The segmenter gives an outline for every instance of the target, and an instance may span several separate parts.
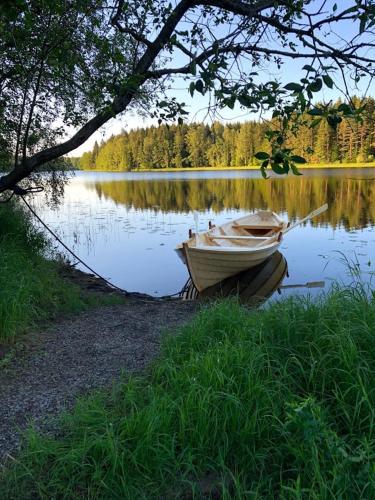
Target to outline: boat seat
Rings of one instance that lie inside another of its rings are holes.
[[[277,225],[271,224],[264,224],[260,225],[252,224],[233,224],[232,227],[238,229],[246,229],[255,230],[253,229],[265,230],[280,229],[282,228],[282,224]]]
[[[208,238],[212,240],[212,239],[216,239],[239,240],[267,240],[271,238],[271,237],[262,236],[258,236],[230,235],[221,235],[223,236],[217,235],[207,235]]]

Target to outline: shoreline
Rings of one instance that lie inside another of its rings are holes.
[[[147,173],[151,172],[155,173],[172,172],[184,172],[207,171],[248,171],[246,170],[255,171],[260,171],[260,165],[251,165],[253,166],[237,167],[203,167],[171,168],[147,169],[117,170],[82,170],[78,169],[74,172],[98,172],[105,173],[103,172],[116,173],[143,173],[143,172]],[[375,162],[366,162],[362,163],[358,163],[338,164],[334,163],[328,164],[306,164],[303,166],[298,166],[298,170],[304,171],[305,170],[310,170],[317,169],[315,170],[330,169],[352,169],[375,168]]]

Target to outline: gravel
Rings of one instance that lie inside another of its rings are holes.
[[[22,432],[32,423],[40,428],[49,427],[46,423],[53,416],[72,407],[77,397],[99,388],[109,386],[123,374],[141,371],[159,352],[161,333],[166,329],[172,329],[189,320],[197,307],[195,303],[178,301],[156,301],[137,298],[127,298],[124,304],[103,307],[83,313],[75,317],[61,320],[40,332],[29,336],[18,346],[10,361],[0,368],[0,461],[14,454],[19,446]]]

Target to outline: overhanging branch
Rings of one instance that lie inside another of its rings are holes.
[[[84,143],[92,134],[113,117],[126,110],[132,100],[138,93],[142,85],[151,79],[156,79],[175,74],[192,74],[191,63],[179,68],[160,68],[153,71],[152,67],[163,48],[171,41],[171,37],[178,24],[189,10],[193,10],[197,7],[210,7],[228,11],[243,18],[245,27],[248,21],[256,21],[266,28],[271,27],[282,36],[295,35],[304,45],[304,52],[278,48],[272,49],[264,46],[258,46],[260,42],[243,44],[238,43],[223,43],[218,46],[204,50],[196,57],[178,41],[174,44],[198,65],[203,64],[211,57],[222,54],[231,54],[236,57],[242,54],[263,54],[269,56],[279,56],[294,59],[322,57],[339,61],[338,65],[343,64],[365,71],[369,74],[372,70],[364,67],[373,60],[358,53],[359,50],[368,46],[346,47],[341,51],[315,35],[315,31],[327,24],[337,22],[341,19],[358,19],[358,12],[348,9],[325,20],[318,20],[308,26],[298,23],[294,25],[284,23],[275,15],[275,0],[260,0],[250,3],[239,0],[180,0],[165,21],[159,33],[152,42],[143,35],[121,23],[121,17],[125,3],[125,0],[119,0],[116,11],[111,20],[112,25],[138,42],[144,45],[145,49],[129,78],[128,84],[115,97],[110,105],[91,119],[67,141],[39,152],[21,162],[8,174],[0,178],[0,193],[10,188],[27,176],[39,166],[72,151]],[[290,0],[286,1],[278,0],[276,7],[287,9],[290,5]],[[364,3],[358,2],[358,9],[364,10]]]

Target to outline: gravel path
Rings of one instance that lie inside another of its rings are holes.
[[[163,330],[175,327],[189,320],[196,307],[193,303],[175,301],[171,302],[151,301],[129,298],[124,304],[99,308],[59,322],[51,326],[46,330],[27,338],[19,348],[12,360],[0,369],[0,460],[16,450],[20,441],[20,434],[32,420],[40,425],[47,416],[54,415],[72,406],[77,396],[96,388],[110,385],[123,372],[133,372],[142,370],[159,351],[160,335]]]

